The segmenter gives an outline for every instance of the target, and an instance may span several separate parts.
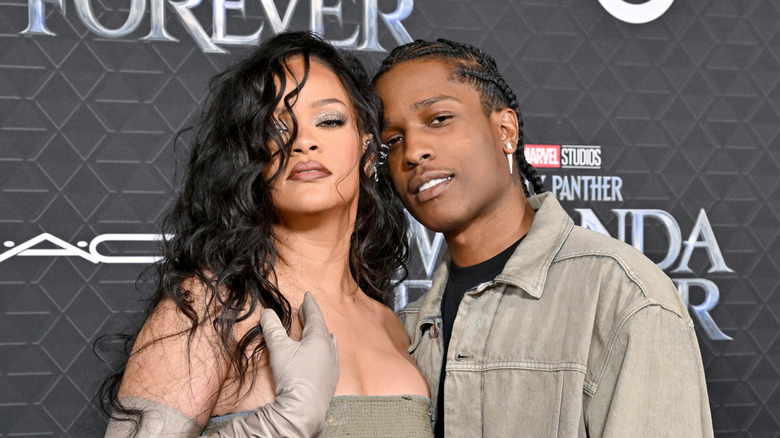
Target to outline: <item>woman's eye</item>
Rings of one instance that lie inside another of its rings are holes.
[[[339,112],[335,111],[331,112],[330,111],[317,115],[314,120],[314,123],[316,127],[333,128],[343,126],[347,123],[347,119],[344,115]]]
[[[337,127],[342,126],[346,124],[346,120],[339,118],[335,119],[328,119],[321,121],[317,124],[317,126],[322,127]]]
[[[283,122],[280,120],[276,120],[278,121],[274,121],[274,130],[281,135],[288,134],[289,130],[288,126]]]

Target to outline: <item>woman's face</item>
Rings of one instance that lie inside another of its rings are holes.
[[[359,165],[364,148],[361,136],[358,129],[358,123],[352,103],[340,80],[331,70],[316,60],[311,58],[309,75],[292,108],[297,124],[298,131],[292,146],[286,167],[274,181],[272,195],[277,218],[281,223],[310,218],[321,213],[351,211],[353,219],[356,210],[359,187]],[[290,92],[304,77],[304,63],[301,56],[291,57],[287,62],[289,68],[284,95]],[[274,114],[283,139],[292,132],[292,118],[286,111],[284,105],[280,103]],[[279,163],[278,157],[262,176],[268,178],[277,170]],[[276,145],[272,143],[269,147],[276,150]]]

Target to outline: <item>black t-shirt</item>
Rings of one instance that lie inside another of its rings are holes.
[[[459,306],[466,292],[481,284],[492,280],[500,274],[509,259],[525,236],[523,236],[509,247],[492,258],[473,266],[465,267],[458,267],[452,262],[448,279],[442,299],[441,307],[442,315],[442,328],[441,333],[443,345],[443,357],[437,401],[437,418],[434,430],[436,438],[444,437],[444,385],[446,361],[452,330]]]

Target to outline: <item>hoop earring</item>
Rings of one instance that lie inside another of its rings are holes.
[[[508,162],[510,174],[511,176],[513,173],[513,154],[511,153],[507,153],[506,155],[505,153]],[[512,150],[512,146],[510,142],[507,142],[506,147],[507,145],[507,149]]]

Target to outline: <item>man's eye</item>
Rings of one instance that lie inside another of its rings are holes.
[[[452,118],[452,116],[450,115],[440,115],[436,117],[430,122],[430,125],[436,125],[441,124]]]
[[[402,137],[400,136],[395,136],[383,142],[383,143],[389,147],[391,147],[399,143],[402,139]]]

